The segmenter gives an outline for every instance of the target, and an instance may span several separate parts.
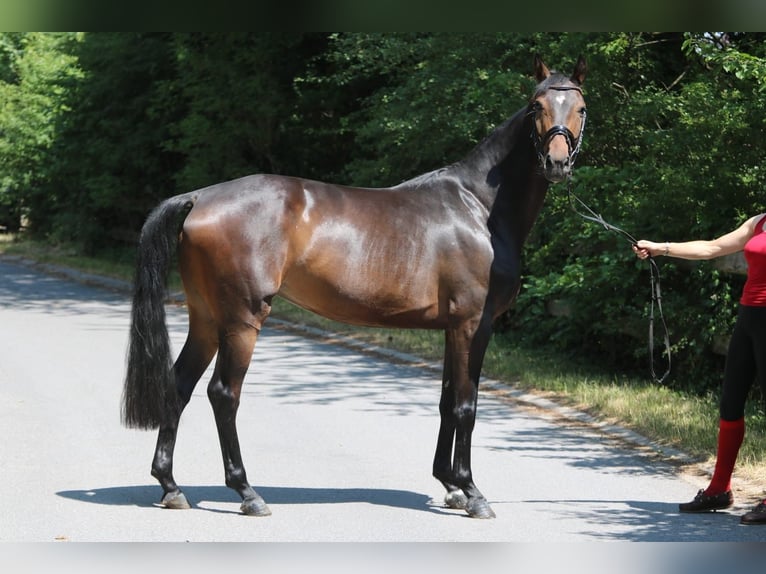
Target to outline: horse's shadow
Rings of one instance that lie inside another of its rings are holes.
[[[270,504],[329,504],[362,503],[435,513],[450,512],[441,502],[433,500],[430,496],[414,492],[401,490],[360,488],[259,487],[255,489]],[[162,491],[155,485],[137,485],[135,486],[119,486],[81,490],[68,490],[56,492],[58,496],[82,502],[111,506],[132,506],[145,507],[158,506]],[[207,507],[205,503],[236,503],[237,510],[231,510],[232,513],[238,513],[239,498],[230,489],[223,486],[184,486],[184,493],[193,507],[216,512],[230,512],[219,507],[215,509]]]

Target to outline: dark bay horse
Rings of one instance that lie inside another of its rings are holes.
[[[461,161],[389,188],[361,189],[278,175],[253,175],[166,199],[149,215],[143,227],[139,247],[122,415],[125,426],[147,429],[160,428],[151,472],[164,489],[163,506],[187,509],[189,505],[172,475],[173,455],[180,416],[202,374],[217,353],[214,373],[207,392],[213,409],[223,456],[226,485],[242,496],[241,512],[250,515],[270,515],[268,506],[249,484],[241,457],[236,424],[241,388],[258,336],[276,295],[328,318],[360,325],[445,330],[445,347],[439,430],[432,473],[446,488],[445,504],[479,518],[494,518],[494,512],[473,481],[470,456],[481,367],[495,318],[510,307],[519,290],[522,246],[542,206],[548,185],[569,178],[585,126],[585,104],[581,88],[587,68],[580,56],[570,77],[551,70],[536,56],[535,73],[538,84],[528,104],[492,132]],[[164,308],[167,273],[177,257],[187,299],[189,322],[188,338],[173,364]]]

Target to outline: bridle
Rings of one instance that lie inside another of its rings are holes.
[[[655,260],[650,255],[647,260],[650,268],[651,297],[649,323],[649,337],[650,373],[654,381],[661,384],[669,376],[671,369],[671,348],[668,330],[663,313],[661,301],[661,290],[659,269]],[[531,135],[540,164],[543,168],[545,164],[544,150],[552,138],[558,135],[564,136],[568,146],[568,158],[570,169],[574,166],[574,162],[581,146],[585,126],[586,114],[583,109],[581,127],[577,138],[565,125],[554,125],[541,137],[534,128]],[[594,211],[572,192],[572,180],[571,175],[567,179],[569,200],[572,210],[583,219],[599,224],[609,231],[613,231],[621,236],[635,247],[637,240],[629,233],[622,229],[605,221],[603,217]],[[664,334],[665,354],[667,358],[667,367],[664,373],[658,377],[655,370],[654,349],[654,336],[655,306]],[[582,94],[581,88],[574,86],[551,86],[546,89],[561,91],[575,90]],[[576,202],[585,212],[578,210]],[[531,109],[530,115],[534,114],[537,110]]]
[[[568,148],[568,160],[570,168],[573,167],[576,157],[580,150],[585,127],[586,117],[586,113],[584,109],[581,115],[581,125],[578,136],[574,135],[569,128],[563,125],[559,124],[553,126],[541,137],[534,128],[531,135],[541,168],[545,166],[545,156],[544,151],[551,140],[556,136],[561,135],[565,138]],[[576,86],[552,86],[547,88],[548,90],[563,91],[578,91],[582,96],[582,91],[580,87]],[[530,115],[536,113],[536,110],[532,109]]]

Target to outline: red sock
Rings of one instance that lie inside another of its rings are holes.
[[[731,479],[737,456],[745,434],[745,422],[742,418],[734,421],[727,421],[720,418],[719,428],[717,458],[713,476],[710,484],[704,493],[707,495],[718,495],[731,489]]]

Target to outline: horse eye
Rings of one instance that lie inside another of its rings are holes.
[[[586,109],[587,108],[583,107],[579,110],[579,114],[582,116],[584,116],[586,113]]]

